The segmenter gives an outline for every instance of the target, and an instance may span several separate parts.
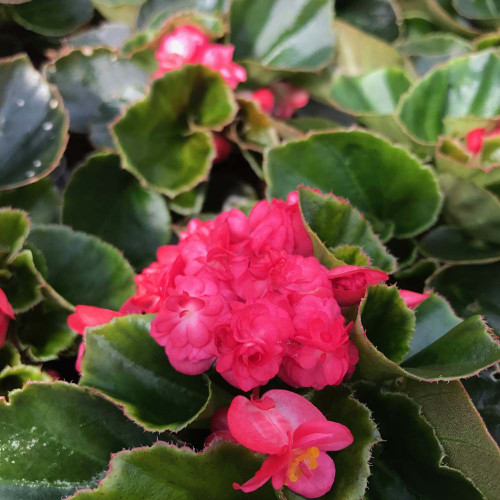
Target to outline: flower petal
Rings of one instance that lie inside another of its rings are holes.
[[[345,426],[336,422],[321,420],[312,420],[301,425],[297,428],[293,436],[293,449],[300,448],[306,449],[314,446],[324,451],[338,451],[350,445],[353,441],[353,437],[349,429]]]
[[[317,498],[322,496],[330,490],[333,484],[335,477],[335,466],[333,460],[324,452],[320,452],[318,459],[318,467],[311,471],[309,478],[304,474],[295,482],[288,482],[287,487],[291,490],[307,498]]]
[[[286,470],[289,458],[287,454],[277,455],[268,457],[263,463],[261,467],[252,478],[247,481],[242,485],[233,482],[233,489],[239,489],[247,493],[255,490],[264,484],[270,478],[284,469]]]

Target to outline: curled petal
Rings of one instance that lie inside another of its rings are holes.
[[[287,453],[279,455],[274,455],[267,458],[263,463],[261,467],[252,478],[247,481],[242,485],[233,482],[233,488],[241,490],[246,493],[254,491],[260,487],[273,476],[286,469],[289,459],[289,457]]]
[[[353,441],[353,437],[349,429],[345,426],[339,423],[325,420],[312,420],[301,425],[297,428],[293,436],[293,447],[306,449],[310,447],[314,446],[323,451],[338,451],[350,445]]]

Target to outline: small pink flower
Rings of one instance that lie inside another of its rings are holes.
[[[0,288],[0,348],[4,345],[10,319],[14,319],[14,313],[13,309],[6,296],[4,292]]]
[[[179,26],[174,31],[163,38],[155,54],[159,66],[157,71],[153,74],[153,78],[159,78],[166,72],[180,68],[185,64],[201,64],[219,72],[224,80],[234,89],[241,82],[246,80],[246,72],[244,68],[236,64],[232,60],[234,49],[233,45],[211,44],[209,39],[203,32],[192,26]]]
[[[165,300],[162,308],[152,323],[150,333],[160,345],[164,346],[167,355],[173,367],[180,372],[192,375],[203,373],[213,364],[217,353],[214,342],[214,328],[228,310],[228,305],[221,294],[218,286],[213,280],[190,276],[178,276],[175,280],[175,289],[171,291]]]
[[[124,313],[92,306],[80,305],[75,306],[75,312],[69,315],[67,319],[68,326],[73,330],[83,336],[87,327],[99,326],[108,323],[112,318],[123,316]],[[77,359],[75,367],[78,372],[81,372],[81,365],[85,349],[85,343],[82,341],[79,347]]]
[[[348,334],[352,325],[345,326],[345,322],[338,305],[333,298],[322,298],[310,295],[304,295],[294,306],[295,314],[293,319],[295,330],[295,334],[291,336],[287,351],[282,363],[279,375],[282,380],[295,387],[312,387],[319,390],[328,385],[336,385],[340,384],[348,372],[351,366],[357,362],[357,349],[350,343]]]
[[[476,128],[468,132],[466,136],[466,147],[469,152],[476,154],[480,152],[483,146],[484,138],[493,136],[500,135],[500,124],[498,124],[496,128],[489,133],[485,128]]]
[[[242,485],[234,483],[233,488],[248,492],[254,491],[271,479],[273,487],[278,490],[285,485],[291,490],[308,498],[317,498],[328,492],[332,487],[335,477],[335,464],[326,451],[338,451],[350,445],[354,439],[348,428],[341,424],[329,421],[314,405],[298,394],[283,390],[272,390],[265,393],[260,400],[249,400],[242,396],[235,397],[229,408],[227,417],[230,433],[236,441],[253,451],[269,455],[253,478]]]
[[[408,290],[398,290],[405,303],[408,307],[412,309],[416,308],[419,304],[425,300],[430,297],[430,294],[422,294]]]
[[[226,138],[219,134],[214,134],[213,141],[216,152],[216,156],[212,163],[219,163],[223,161],[228,158],[231,152],[232,147],[230,142]]]
[[[258,102],[263,112],[267,114],[271,114],[274,106],[274,95],[271,89],[263,87],[252,92],[251,96],[254,101]]]
[[[358,303],[366,293],[366,289],[368,285],[373,285],[389,279],[388,275],[381,271],[366,268],[352,265],[346,265],[333,268],[328,271],[328,276],[331,282],[334,296],[340,306],[350,306]]]
[[[276,118],[283,119],[288,119],[294,114],[295,110],[306,106],[309,101],[309,95],[307,91],[298,88],[286,82],[281,82],[273,84],[273,89],[276,100],[276,104],[273,110],[273,114]]]
[[[219,325],[216,329],[216,344],[219,357],[216,366],[217,371],[230,383],[244,391],[266,384],[270,380],[278,374],[284,348],[283,343],[294,330],[293,324],[288,311],[267,298],[245,303],[237,302],[231,302],[231,315],[227,322]]]

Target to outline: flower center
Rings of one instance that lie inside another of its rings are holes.
[[[317,459],[319,455],[319,449],[316,447],[312,447],[305,450],[300,450],[300,453],[296,454],[289,466],[287,473],[287,480],[285,484],[289,485],[289,482],[295,482],[304,475],[307,477],[311,477],[311,471],[318,467],[318,463]]]

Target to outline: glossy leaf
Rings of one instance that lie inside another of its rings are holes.
[[[44,383],[29,384],[21,391],[10,393],[10,404],[0,400],[0,447],[2,451],[2,466],[0,470],[0,496],[5,500],[28,499],[59,500],[73,493],[77,488],[94,487],[106,469],[110,454],[130,447],[153,444],[157,435],[145,432],[127,419],[118,408],[103,398],[72,384],[57,382],[48,384]]]
[[[68,37],[67,42],[72,48],[95,47],[107,47],[116,49],[120,49],[124,43],[131,35],[132,31],[126,24],[118,23],[105,23],[105,22],[96,27]]]
[[[10,190],[0,191],[0,206],[7,207],[9,206],[14,208],[23,210],[27,212],[30,220],[35,223],[48,223],[57,222],[59,218],[61,200],[58,192],[50,179],[44,178],[33,184]]]
[[[63,98],[70,115],[70,129],[76,132],[89,134],[92,141],[97,147],[113,148],[113,143],[108,128],[109,124],[114,120],[125,107],[143,97],[150,76],[129,59],[120,58],[110,49],[99,48],[87,53],[88,49],[76,50],[58,59],[49,65],[46,70],[49,81],[57,86]]]
[[[178,70],[169,72],[152,84],[150,92],[146,98],[128,108],[124,116],[115,123],[112,129],[115,140],[124,168],[132,173],[142,182],[171,197],[187,191],[206,179],[215,153],[212,136],[209,130],[220,130],[235,117],[236,106],[232,92],[219,75],[202,66],[196,65],[187,65]]]
[[[116,500],[135,496],[151,500],[164,500],[168,498],[190,499],[201,498],[208,500],[225,500],[248,499],[271,500],[276,498],[269,483],[252,493],[246,494],[232,488],[233,482],[243,483],[252,476],[261,464],[263,456],[252,452],[238,445],[224,442],[215,443],[199,454],[187,447],[179,448],[160,442],[152,447],[122,452],[113,457],[106,477],[95,491],[83,491],[75,495],[71,500]]]
[[[380,390],[368,385],[358,386],[356,393],[361,399],[374,412],[374,417],[379,425],[383,441],[375,450],[367,497],[369,500],[394,498],[436,500],[450,496],[462,500],[479,500],[483,498],[474,487],[473,483],[457,470],[449,467],[443,447],[436,435],[432,426],[421,413],[417,404],[405,394]]]
[[[230,21],[231,43],[235,45],[235,59],[255,61],[269,68],[287,70],[315,71],[324,67],[332,61],[334,54],[334,35],[332,27],[333,15],[333,2],[329,0],[296,0],[292,2],[284,0],[233,0],[231,4]]]
[[[409,134],[415,139],[425,144],[431,145],[436,143],[439,136],[445,132],[445,120],[449,118],[458,119],[463,117],[466,121],[469,115],[485,118],[490,118],[500,114],[500,103],[498,87],[495,83],[500,77],[500,56],[491,51],[484,51],[472,55],[454,59],[447,64],[433,70],[424,78],[419,80],[401,100],[398,112],[399,119]],[[471,126],[470,121],[468,127],[465,131],[469,130]]]
[[[58,165],[67,142],[68,120],[59,94],[44,81],[38,72],[34,69],[26,56],[19,56],[0,61],[0,189],[11,188],[33,183],[38,179],[47,175]]]
[[[440,176],[440,184],[445,196],[445,203],[443,209],[443,213],[449,224],[456,226],[472,237],[491,244],[500,244],[500,201],[495,195],[471,182],[446,174]]]
[[[90,305],[117,310],[135,291],[133,279],[134,274],[132,268],[115,248],[95,237],[81,232],[76,232],[65,226],[47,225],[38,225],[33,227],[29,239],[42,253],[46,260],[48,271],[47,281],[52,288],[69,303],[74,305],[83,304]]]
[[[454,380],[472,375],[500,360],[500,347],[479,315],[471,317],[448,330],[445,329],[453,323],[453,315],[444,306],[436,307],[432,304],[423,307],[425,314],[421,313],[417,319],[421,324],[415,331],[416,319],[414,313],[407,308],[395,287],[378,285],[368,288],[368,293],[362,302],[352,337],[358,349],[360,357],[356,372],[358,376],[370,380],[379,380],[401,376],[424,381]],[[430,336],[425,329],[425,321],[432,321],[436,325]],[[386,331],[391,331],[391,336],[385,335]],[[411,342],[413,349],[409,358]]]
[[[486,0],[453,0],[453,6],[459,14],[468,19],[477,20],[491,20],[500,21],[500,4]]]
[[[6,208],[4,209],[0,209],[0,257],[3,261],[17,254],[21,249],[29,233],[30,227],[30,221],[24,211]]]
[[[428,283],[436,292],[448,299],[455,310],[461,317],[469,317],[476,314],[482,314],[490,326],[500,333],[500,302],[498,298],[500,294],[500,263],[484,265],[473,265],[445,266],[431,277]]]
[[[498,378],[498,370],[495,368],[482,371],[478,376],[469,378],[463,381],[463,384],[475,406],[479,412],[489,432],[498,445],[500,442],[500,393],[499,386],[500,382]]]
[[[471,43],[464,39],[450,33],[431,33],[419,37],[415,37],[401,41],[396,46],[398,50],[409,57],[419,75],[424,75],[437,64],[443,63],[455,57],[463,55],[472,51],[472,47]]]
[[[308,189],[300,188],[299,193],[300,205],[304,221],[307,229],[312,238],[316,256],[327,268],[343,264],[342,256],[338,256],[334,249],[342,245],[357,245],[369,256],[373,265],[389,272],[394,269],[396,262],[373,232],[369,224],[357,210],[350,205],[329,195],[323,195]],[[330,258],[335,258],[337,262],[329,262]],[[333,252],[327,250],[334,248]]]
[[[93,13],[93,7],[90,0],[72,0],[69,2],[66,0],[32,0],[27,3],[19,5],[13,6],[11,10],[11,14],[15,21],[27,29],[46,36],[60,36],[68,34],[74,31],[91,20]]]
[[[44,301],[34,309],[23,315],[16,331],[16,335],[21,345],[32,360],[37,361],[46,361],[57,359],[60,353],[70,348],[73,344],[77,335],[67,324],[68,311]]]
[[[0,397],[6,397],[8,400],[9,393],[13,390],[22,388],[28,381],[34,381],[51,382],[52,378],[49,374],[42,372],[40,368],[36,366],[18,364],[14,366],[9,366],[3,369],[0,373]]]
[[[315,134],[304,140],[289,143],[269,149],[264,168],[271,196],[284,198],[300,184],[319,189],[346,198],[371,221],[376,231],[387,238],[393,229],[396,237],[410,237],[428,228],[435,220],[440,210],[441,198],[434,174],[403,149],[392,145],[380,137],[358,130]]]
[[[497,472],[500,466],[500,450],[490,435],[461,383],[457,381],[448,383],[426,384],[408,380],[404,388],[421,408],[424,417],[433,427],[447,457],[446,464],[451,467],[459,470],[467,477],[471,479],[476,487],[484,496],[488,500],[495,500],[500,494],[500,479]]]
[[[419,248],[426,256],[435,258],[445,263],[460,264],[487,263],[500,260],[500,248],[467,238],[458,228],[451,226],[440,226],[428,232],[419,243]]]
[[[120,158],[116,155],[99,154],[92,157],[73,174],[64,194],[63,222],[74,229],[98,236],[123,251],[125,256],[137,269],[141,269],[155,260],[157,248],[168,243],[170,236],[170,216],[165,201],[161,195],[142,187],[132,175],[120,168]]]
[[[399,35],[399,19],[396,11],[397,7],[388,0],[349,0],[346,2],[336,2],[336,16],[354,25],[362,31],[369,33],[389,42],[394,41]]]
[[[82,375],[81,384],[98,390],[117,402],[123,404],[127,415],[149,430],[179,430],[185,427],[197,417],[205,408],[211,395],[210,382],[203,376],[189,376],[176,371],[170,364],[163,348],[149,335],[151,316],[128,316],[115,319],[108,324],[88,330],[85,337],[86,349],[82,365]]]

